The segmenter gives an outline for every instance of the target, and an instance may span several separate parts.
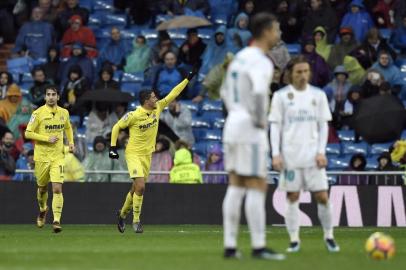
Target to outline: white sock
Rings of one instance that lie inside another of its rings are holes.
[[[326,204],[318,204],[318,216],[324,232],[324,239],[332,239],[334,238],[333,234],[332,215],[332,208],[330,203],[329,202]]]
[[[299,215],[299,201],[293,202],[291,202],[288,198],[287,200],[287,206],[285,215],[285,219],[286,227],[290,237],[290,241],[293,242],[300,242],[299,235],[300,224]]]
[[[223,213],[224,241],[224,248],[236,248],[237,244],[238,228],[240,223],[241,207],[242,201],[244,197],[246,190],[245,188],[234,186],[228,186],[226,194],[223,203],[222,207]]]
[[[266,244],[266,216],[265,205],[266,193],[262,191],[255,189],[248,189],[246,198],[245,203],[245,213],[251,237],[251,245],[253,249],[265,248]]]

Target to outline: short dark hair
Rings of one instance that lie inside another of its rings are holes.
[[[31,75],[34,77],[36,73],[37,72],[42,71],[44,74],[45,76],[45,69],[41,66],[37,66],[36,68],[35,66],[31,72]]]
[[[273,26],[273,23],[277,21],[277,19],[273,14],[265,12],[261,12],[253,16],[253,17],[250,21],[249,28],[252,34],[253,38],[258,38],[262,35],[264,30]]]
[[[52,90],[56,92],[58,96],[60,94],[59,89],[56,85],[54,85],[48,84],[50,85],[46,85],[46,87],[44,89],[44,94],[46,94],[47,90]]]
[[[151,90],[143,90],[139,92],[139,101],[141,105],[144,105],[146,100],[147,100],[152,96],[150,95],[154,92]]]

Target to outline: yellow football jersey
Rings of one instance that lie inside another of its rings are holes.
[[[35,140],[34,155],[34,161],[46,162],[53,161],[60,159],[64,159],[64,138],[63,134],[65,130],[70,144],[73,144],[73,134],[70,122],[69,112],[65,109],[58,106],[52,108],[46,105],[43,105],[33,112],[30,120],[27,126],[25,134],[26,138]],[[53,144],[48,142],[49,136],[57,136],[59,140]]]
[[[165,107],[177,97],[186,86],[189,80],[185,79],[173,89],[167,96],[156,103],[156,108],[152,110],[147,110],[141,106],[140,106],[135,110],[124,115],[117,123],[120,129],[129,128],[129,140],[126,149],[126,153],[142,155],[148,155],[155,151],[156,138],[158,130],[158,126],[161,112],[163,111]],[[116,145],[117,135],[113,129],[111,143],[112,147]]]

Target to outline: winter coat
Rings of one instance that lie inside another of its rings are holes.
[[[0,101],[0,118],[4,120],[5,123],[8,123],[9,121],[16,112],[19,105],[21,103],[22,97],[21,91],[17,84],[11,84],[8,89],[7,94],[7,96],[11,96],[11,95],[20,97],[19,101],[16,103],[11,102],[7,97],[5,99],[1,100]]]
[[[349,6],[349,11],[345,15],[341,23],[341,27],[351,27],[354,32],[355,38],[358,42],[362,42],[364,39],[368,30],[374,26],[374,24],[370,15],[366,10],[362,0],[353,0]],[[356,13],[351,13],[351,6],[355,5],[360,8],[360,11]]]
[[[222,172],[225,170],[224,167],[224,163],[222,150],[220,145],[218,144],[217,144],[212,146],[210,150],[208,152],[206,166],[205,170],[208,171],[218,171]],[[204,183],[217,184],[226,184],[227,182],[227,177],[223,175],[208,175],[204,177]],[[216,154],[221,158],[215,163],[210,163],[208,162],[212,154]]]
[[[112,170],[113,168],[113,161],[109,157],[106,149],[102,152],[97,152],[93,151],[89,153],[83,162],[83,166],[85,167],[85,170],[97,171],[98,170]],[[109,174],[104,174],[99,173],[95,174],[86,174],[85,179],[86,182],[109,182],[110,178]]]
[[[81,26],[77,31],[73,31],[72,28],[67,29],[63,36],[62,40],[62,44],[61,57],[65,57],[67,58],[71,56],[72,50],[72,44],[79,42],[83,44],[86,51],[88,57],[93,58],[97,57],[98,53],[96,47],[96,39],[94,34],[92,30],[85,26]]]
[[[10,130],[13,134],[14,138],[16,139],[20,138],[21,135],[19,127],[22,124],[26,124],[30,121],[31,115],[33,111],[32,105],[27,99],[23,98],[21,102],[17,108],[16,112],[12,117],[8,123],[7,125]]]
[[[304,16],[299,13],[301,12],[296,12],[292,11],[290,5],[289,1],[287,1],[288,5],[287,11],[283,11],[277,12],[277,8],[282,0],[277,0],[279,1],[275,3],[275,14],[277,17],[280,24],[280,29],[282,33],[281,39],[285,42],[289,44],[292,43],[297,43],[301,35],[303,24],[301,20],[301,18]],[[296,23],[292,25],[290,25],[288,21],[292,19],[296,19]]]
[[[66,62],[62,65],[60,78],[61,82],[61,85],[65,85],[68,80],[69,80],[68,76],[69,70],[72,66],[77,65],[79,65],[81,68],[83,76],[86,77],[89,83],[92,84],[94,80],[95,74],[95,68],[93,63],[92,60],[84,55],[79,55],[81,56],[73,56]]]
[[[332,46],[331,51],[329,57],[327,61],[330,68],[333,69],[337,66],[339,65],[343,65],[344,57],[354,50],[358,45],[357,41],[356,41],[353,36],[349,43],[344,43],[341,39],[339,43]]]
[[[100,51],[100,53],[98,59],[98,60],[101,66],[102,65],[106,62],[110,62],[109,63],[115,66],[120,70],[122,70],[125,64],[126,57],[130,52],[131,50],[128,43],[126,42],[127,41],[122,39],[118,41],[110,40]]]
[[[199,184],[203,183],[201,172],[199,166],[192,162],[192,156],[189,150],[184,148],[182,148],[175,152],[174,165],[170,172],[170,178],[169,182],[173,184]]]
[[[378,53],[383,50],[389,52],[392,58],[392,59],[396,59],[396,52],[390,47],[385,39],[381,38],[379,42],[379,44],[376,48],[369,44],[367,40],[366,40],[358,47],[353,51],[349,54],[351,55],[355,57],[356,57],[359,62],[364,68],[364,69],[368,69],[377,61],[378,57]],[[361,53],[362,50],[365,53]]]
[[[77,6],[73,8],[69,8],[67,7],[59,13],[56,22],[56,27],[58,31],[58,33],[63,33],[70,27],[70,23],[69,21],[71,17],[75,15],[79,15],[81,17],[82,21],[82,25],[87,25],[89,16],[89,11],[85,8],[83,8],[78,5]]]
[[[192,66],[200,61],[203,54],[205,50],[207,45],[203,42],[201,38],[200,37],[197,43],[192,45],[187,42],[189,41],[185,41],[181,46],[179,50],[179,55],[178,57],[180,62]],[[189,47],[189,49],[187,53],[183,52],[182,47],[187,46]]]
[[[391,86],[395,86],[396,85],[404,87],[406,87],[406,84],[404,80],[403,81],[403,76],[401,72],[397,66],[393,63],[393,59],[389,56],[389,62],[387,66],[382,66],[378,61],[372,65],[371,69],[377,70],[378,72],[382,74],[385,80],[385,81],[389,82]],[[378,58],[379,60],[379,56],[378,54]]]
[[[323,0],[322,5],[319,9],[315,11],[310,9],[306,15],[306,19],[304,20],[303,31],[303,35],[312,35],[313,31],[316,27],[321,26],[326,30],[327,34],[327,39],[329,42],[333,42],[335,38],[337,31],[338,22],[337,21],[337,16],[334,10],[325,3],[327,1]]]
[[[366,175],[346,175],[344,176],[340,176],[339,180],[339,184],[342,185],[367,185],[368,183],[368,176]],[[355,171],[360,172],[365,171],[365,169],[367,162],[365,156],[362,154],[354,154],[351,158],[349,166],[346,170],[347,171]],[[361,159],[361,164],[360,166],[356,168],[354,167],[354,163],[356,159]]]
[[[17,36],[13,50],[14,53],[17,53],[23,50],[28,50],[31,57],[35,59],[38,58],[47,58],[48,48],[52,45],[53,41],[54,29],[50,23],[42,21],[32,21],[24,24],[21,28]]]
[[[282,71],[286,66],[289,61],[290,61],[291,57],[288,50],[283,41],[281,41],[273,47],[269,53],[269,54],[275,65],[276,66],[280,68]]]
[[[169,110],[163,113],[161,117],[161,120],[165,122],[181,140],[183,140],[187,142],[191,145],[193,145],[195,141],[194,135],[193,135],[191,123],[192,123],[192,116],[191,112],[186,106],[182,105],[180,105],[180,112],[178,116],[175,116],[170,113]]]
[[[325,29],[323,27],[319,26],[320,27],[316,27],[313,32],[313,36],[316,32],[320,32],[324,34],[323,39],[317,42],[316,43],[316,52],[327,62],[331,53],[332,45],[330,45],[327,39],[327,33]]]
[[[248,19],[248,15],[242,12],[237,16],[234,23],[234,27],[227,30],[227,33],[229,37],[230,38],[228,39],[233,41],[236,48],[240,48],[240,49],[247,46],[252,36],[251,32],[247,29],[248,28],[243,29],[238,26],[239,21],[245,19],[249,20]],[[241,41],[241,44],[237,44],[234,40],[235,36]]]
[[[158,90],[159,92],[159,96],[162,98],[166,96],[170,91],[186,77],[186,74],[184,70],[180,68],[175,67],[173,68],[168,68],[164,66],[162,68],[157,70],[155,77],[153,81],[153,87],[151,88]]]
[[[97,115],[97,112],[93,109],[89,114],[88,118],[88,122],[86,132],[86,139],[87,143],[93,143],[94,139],[98,136],[106,136],[109,131],[110,133],[112,128],[115,123],[111,123],[109,117],[108,118],[107,116],[105,120],[101,120]]]
[[[12,156],[5,151],[1,149],[0,150],[0,181],[4,181],[11,180],[13,175],[15,171],[16,166],[15,161]]]
[[[47,80],[43,82],[34,81],[34,85],[29,89],[29,98],[32,103],[38,107],[39,107],[45,104],[45,99],[44,101],[45,94],[45,90],[47,86],[51,84],[49,80],[48,82]]]
[[[379,0],[375,7],[373,8],[372,12],[375,18],[381,17],[384,21],[384,24],[378,24],[378,22],[375,23],[381,28],[394,28],[395,19],[394,16],[395,10],[396,0],[392,0],[389,4],[385,3],[385,0]],[[392,17],[391,15],[392,12]]]
[[[330,78],[330,73],[329,68],[327,64],[321,56],[319,55],[314,51],[311,53],[303,52],[303,54],[307,59],[310,65],[312,72],[312,77],[311,84],[319,87],[323,87],[329,82]]]
[[[404,26],[400,26],[402,27],[398,27],[394,32],[392,38],[393,44],[395,48],[401,50],[402,55],[403,54],[406,54],[406,27]]]
[[[133,47],[134,45],[132,52],[127,56],[126,60],[126,64],[124,68],[124,71],[129,73],[138,72],[144,72],[145,70],[149,65],[151,60],[151,50],[148,45],[144,44],[143,46],[139,46],[134,40]]]
[[[364,68],[359,63],[356,58],[350,56],[346,56],[345,55],[343,64],[346,71],[348,72],[349,76],[348,81],[353,85],[360,85],[364,79],[366,72]]]

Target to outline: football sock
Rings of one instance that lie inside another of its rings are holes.
[[[142,205],[143,199],[143,195],[140,196],[135,193],[133,195],[133,223],[141,222],[140,221],[140,217]]]
[[[43,193],[42,194],[38,188],[37,190],[37,199],[40,210],[42,212],[46,210],[47,206],[48,192]]]
[[[120,214],[121,218],[126,218],[127,214],[131,211],[133,204],[133,196],[130,191],[129,193],[128,191],[128,195],[127,193],[125,201],[121,209]]]
[[[330,202],[326,203],[328,204],[318,204],[318,216],[324,232],[324,239],[332,239],[334,238],[333,234],[332,215],[332,208]]]
[[[222,209],[223,213],[224,240],[224,248],[237,248],[237,243],[238,229],[240,221],[241,209],[242,201],[244,197],[246,190],[245,188],[234,186],[228,186],[225,197],[223,201]]]
[[[54,222],[60,222],[62,211],[64,199],[63,198],[63,194],[61,193],[54,193],[53,196],[52,205],[52,209],[54,218]]]
[[[285,219],[286,227],[290,237],[290,241],[293,242],[299,242],[299,230],[300,226],[299,213],[299,201],[293,202],[287,199],[287,207],[285,215]]]
[[[266,192],[256,189],[248,189],[245,202],[245,213],[251,237],[251,245],[253,249],[260,249],[266,247],[266,232],[265,234],[266,226],[266,215],[265,206]]]

